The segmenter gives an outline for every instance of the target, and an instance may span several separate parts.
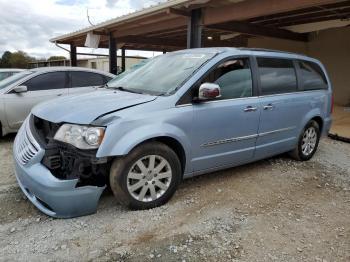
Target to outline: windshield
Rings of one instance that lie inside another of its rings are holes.
[[[0,82],[0,90],[7,87],[8,86],[29,75],[33,73],[32,71],[25,71],[18,73],[1,81]]]
[[[140,62],[131,66],[129,69],[119,74],[114,78],[107,83],[107,87],[113,86],[113,82],[119,80],[130,73],[141,67],[151,60],[152,59],[145,59]]]
[[[118,88],[122,90],[140,93],[143,93],[155,95],[165,95],[170,94],[178,88],[197,70],[206,62],[215,55],[212,53],[189,54],[179,53],[170,53],[147,60],[142,64],[135,67],[121,75],[115,78],[108,83],[108,88]]]

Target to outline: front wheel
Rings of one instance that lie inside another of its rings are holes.
[[[312,120],[305,126],[305,127],[299,137],[298,145],[297,146],[290,154],[294,159],[301,161],[306,161],[311,159],[315,153],[317,149],[319,143],[320,137],[320,130],[319,125],[316,121]]]
[[[126,156],[122,158],[117,158],[113,163],[110,172],[110,186],[117,200],[122,204],[134,209],[147,209],[156,207],[165,204],[172,196],[175,192],[181,180],[181,164],[175,152],[164,144],[157,142],[149,142],[139,146],[134,149]]]

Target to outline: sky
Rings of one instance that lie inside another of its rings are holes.
[[[154,5],[165,0],[0,0],[0,56],[7,50],[12,52],[21,50],[37,58],[47,58],[54,55],[63,55],[68,57],[68,53],[49,42],[50,38],[75,31],[90,25],[87,18],[87,9],[88,11],[91,23],[95,24]],[[150,56],[153,54],[149,52],[128,51],[127,55],[139,55]],[[107,51],[102,49],[98,50],[87,49],[78,51],[101,53],[106,53]]]

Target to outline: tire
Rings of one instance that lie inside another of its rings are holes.
[[[316,121],[312,120],[304,127],[304,128],[299,137],[297,146],[294,150],[290,152],[290,156],[294,159],[300,161],[307,161],[311,159],[317,150],[320,138],[320,130],[319,125]],[[309,138],[312,140],[307,140],[307,138],[308,134],[312,134],[313,139]],[[309,130],[314,130],[314,133],[306,133],[309,132],[313,132]],[[309,146],[307,149],[307,143],[310,142]],[[306,143],[303,141],[307,141]]]
[[[175,192],[182,179],[182,173],[181,164],[175,152],[163,143],[155,142],[147,142],[137,147],[124,157],[115,159],[110,170],[110,186],[114,195],[119,203],[135,210],[150,209],[160,206],[168,202]],[[155,168],[148,168],[151,166]]]

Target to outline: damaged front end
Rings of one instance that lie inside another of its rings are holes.
[[[88,186],[94,186],[103,187],[107,184],[110,165],[108,158],[96,158],[97,149],[84,150],[78,149],[73,146],[53,139],[55,134],[61,125],[59,124],[52,123],[32,115],[32,120],[31,122],[35,130],[35,134],[38,141],[45,149],[45,154],[42,160],[42,164],[51,171],[52,174],[58,179],[63,180],[78,179],[77,187]]]
[[[96,155],[97,150],[82,150],[78,149],[73,146],[53,139],[55,134],[61,125],[53,123],[31,115],[25,122],[19,131],[15,140],[14,146],[15,170],[18,183],[24,193],[33,204],[44,213],[50,216],[60,218],[69,218],[91,214],[96,212],[99,199],[108,182],[108,174],[110,166],[110,161],[106,158],[97,158]]]

